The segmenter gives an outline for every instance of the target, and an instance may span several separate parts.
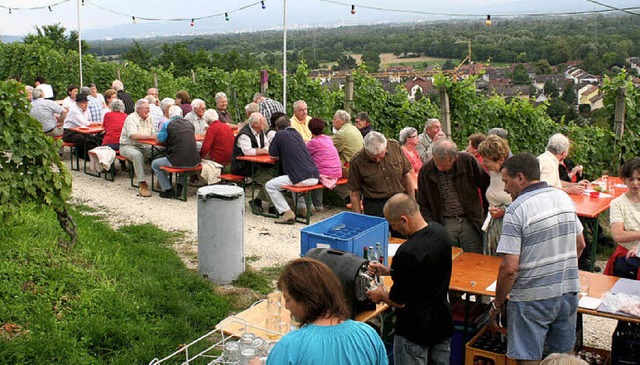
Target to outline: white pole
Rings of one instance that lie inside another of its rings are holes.
[[[82,45],[80,20],[80,16],[81,0],[77,0],[77,23],[78,41],[79,63],[80,86],[81,89],[83,86],[83,77],[82,56]]]
[[[287,97],[286,93],[287,87],[287,0],[284,0],[284,8],[283,27],[284,31],[283,32],[283,103],[284,111],[286,114]]]

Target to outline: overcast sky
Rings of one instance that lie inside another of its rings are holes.
[[[81,31],[85,39],[133,37],[164,35],[210,33],[282,29],[284,6],[283,0],[265,0],[266,9],[262,9],[259,0],[192,0],[188,1],[162,0],[85,0],[85,5],[81,7]],[[345,5],[319,0],[288,0],[288,28],[366,24],[385,22],[403,22],[423,20],[440,20],[446,18],[433,13],[476,15],[468,18],[483,22],[487,14],[492,14],[492,19],[497,26],[501,17],[526,13],[552,13],[602,10],[607,8],[585,0],[454,0],[444,1],[422,0],[336,0]],[[23,35],[34,32],[34,26],[60,23],[68,29],[77,29],[77,0],[0,0],[0,36]],[[600,0],[598,1],[618,8],[640,6],[639,0]],[[139,20],[137,24],[133,23],[131,16],[163,19],[174,18],[183,18],[188,20],[170,23]],[[225,22],[224,15],[195,21],[195,26],[190,27],[190,19],[228,12],[230,20]],[[360,8],[359,5],[407,11],[401,12]],[[352,15],[348,4],[356,4],[356,13]],[[31,8],[45,6],[40,10],[19,10],[19,8]],[[257,2],[255,6],[234,12],[238,9]],[[50,12],[47,5],[52,5]],[[640,13],[640,9],[634,11]]]

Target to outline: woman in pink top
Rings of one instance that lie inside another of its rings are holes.
[[[342,176],[342,169],[338,152],[330,138],[324,134],[325,122],[319,118],[312,118],[307,125],[312,134],[312,139],[307,144],[307,148],[319,171],[320,175],[320,181],[325,187],[332,188],[335,186],[335,182]],[[320,211],[323,210],[322,197],[322,189],[312,191],[312,199],[316,210]]]
[[[419,154],[416,149],[419,140],[418,137],[418,133],[416,129],[412,127],[406,127],[401,130],[399,134],[399,140],[402,145],[402,150],[405,155],[410,162],[413,168],[415,174],[417,174],[422,166],[422,162]]]

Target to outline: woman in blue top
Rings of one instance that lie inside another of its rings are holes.
[[[285,306],[294,318],[301,326],[299,330],[288,333],[272,349],[267,359],[267,365],[299,364],[310,365],[338,364],[345,365],[379,365],[388,364],[386,350],[380,337],[371,327],[363,323],[349,320],[349,311],[340,282],[328,266],[317,260],[302,257],[289,262],[279,277],[277,286],[282,292],[286,302]],[[256,365],[261,363],[256,359],[251,364]]]

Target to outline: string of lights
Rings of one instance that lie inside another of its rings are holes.
[[[599,5],[605,7],[616,10],[624,12],[629,14],[636,15],[640,15],[640,13],[636,13],[631,11],[628,10],[630,9],[619,9],[607,4],[602,3],[594,0],[585,0],[585,1]]]
[[[486,14],[462,13],[437,12],[433,11],[424,11],[413,9],[398,9],[356,4],[357,3],[350,3],[333,0],[318,0],[322,2],[345,6],[351,9],[351,13],[355,14],[357,8],[398,13],[417,14],[436,16],[465,17],[486,17]],[[494,13],[491,15],[501,17],[524,16],[530,17],[551,16],[558,16],[579,15],[605,13],[619,11],[625,12],[636,15],[640,15],[629,10],[639,10],[639,6],[633,7],[617,8],[597,2],[593,0],[584,0],[603,6],[607,7],[607,9],[581,11],[548,13],[509,13],[499,14]]]
[[[73,0],[62,0],[57,2],[45,5],[34,7],[12,7],[0,4],[0,8],[8,9],[10,14],[11,14],[12,10],[36,10],[47,9],[47,8],[51,11],[52,11],[52,7],[66,3],[71,1]]]

